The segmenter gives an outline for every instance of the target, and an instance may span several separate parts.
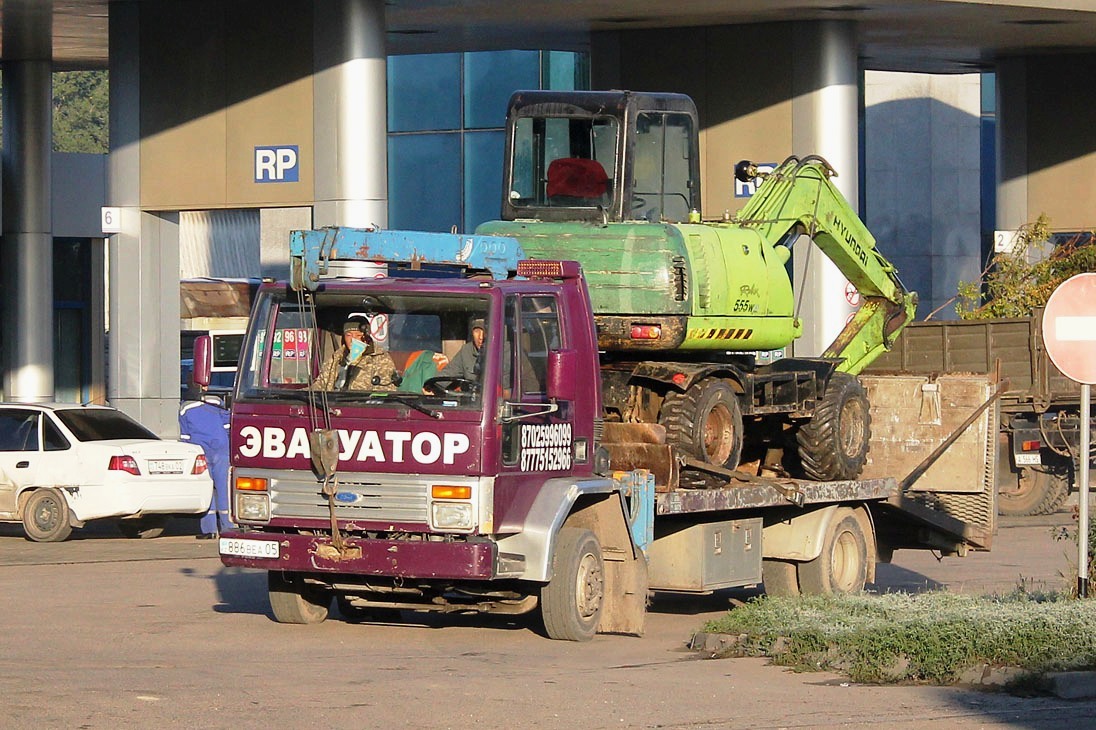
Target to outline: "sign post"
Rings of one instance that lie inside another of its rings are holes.
[[[1096,273],[1077,274],[1059,285],[1049,298],[1043,316],[1044,342],[1050,359],[1064,375],[1081,384],[1080,407],[1080,440],[1078,458],[1079,516],[1078,597],[1085,598],[1088,594],[1089,572],[1088,567],[1089,537],[1090,411],[1091,384],[1096,383]]]

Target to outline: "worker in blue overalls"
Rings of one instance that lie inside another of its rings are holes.
[[[180,440],[201,446],[205,453],[214,487],[210,508],[200,521],[200,533],[197,539],[212,539],[231,526],[229,515],[228,475],[229,465],[229,421],[230,415],[223,402],[218,396],[205,393],[199,399],[184,402],[179,411]]]

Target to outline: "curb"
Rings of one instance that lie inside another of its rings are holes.
[[[1071,671],[1065,672],[1048,673],[1045,677],[1045,689],[1055,696],[1064,699],[1090,699],[1096,697],[1096,671]]]

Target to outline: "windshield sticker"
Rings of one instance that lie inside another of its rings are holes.
[[[389,320],[387,315],[383,313],[378,313],[373,315],[369,321],[370,336],[375,343],[384,343],[388,340],[389,324]]]
[[[522,471],[556,471],[570,469],[572,464],[572,428],[570,423],[558,423],[541,425],[523,424],[521,430],[521,443],[520,462]]]

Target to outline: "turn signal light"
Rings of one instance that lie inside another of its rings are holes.
[[[191,474],[198,475],[205,473],[208,468],[208,463],[205,454],[199,454],[196,458]]]
[[[472,488],[468,486],[432,485],[431,490],[431,497],[434,499],[467,499],[471,498]]]
[[[266,492],[268,489],[268,481],[266,478],[241,476],[236,478],[235,485],[236,489],[242,491],[249,491]]]
[[[1041,449],[1041,442],[1038,440],[1026,440],[1021,442],[1021,449],[1024,451],[1035,451]]]
[[[631,325],[631,339],[636,340],[655,340],[661,338],[661,327],[658,325]]]
[[[108,466],[108,470],[115,470],[125,472],[135,476],[140,476],[141,473],[134,458],[130,456],[112,456]]]

